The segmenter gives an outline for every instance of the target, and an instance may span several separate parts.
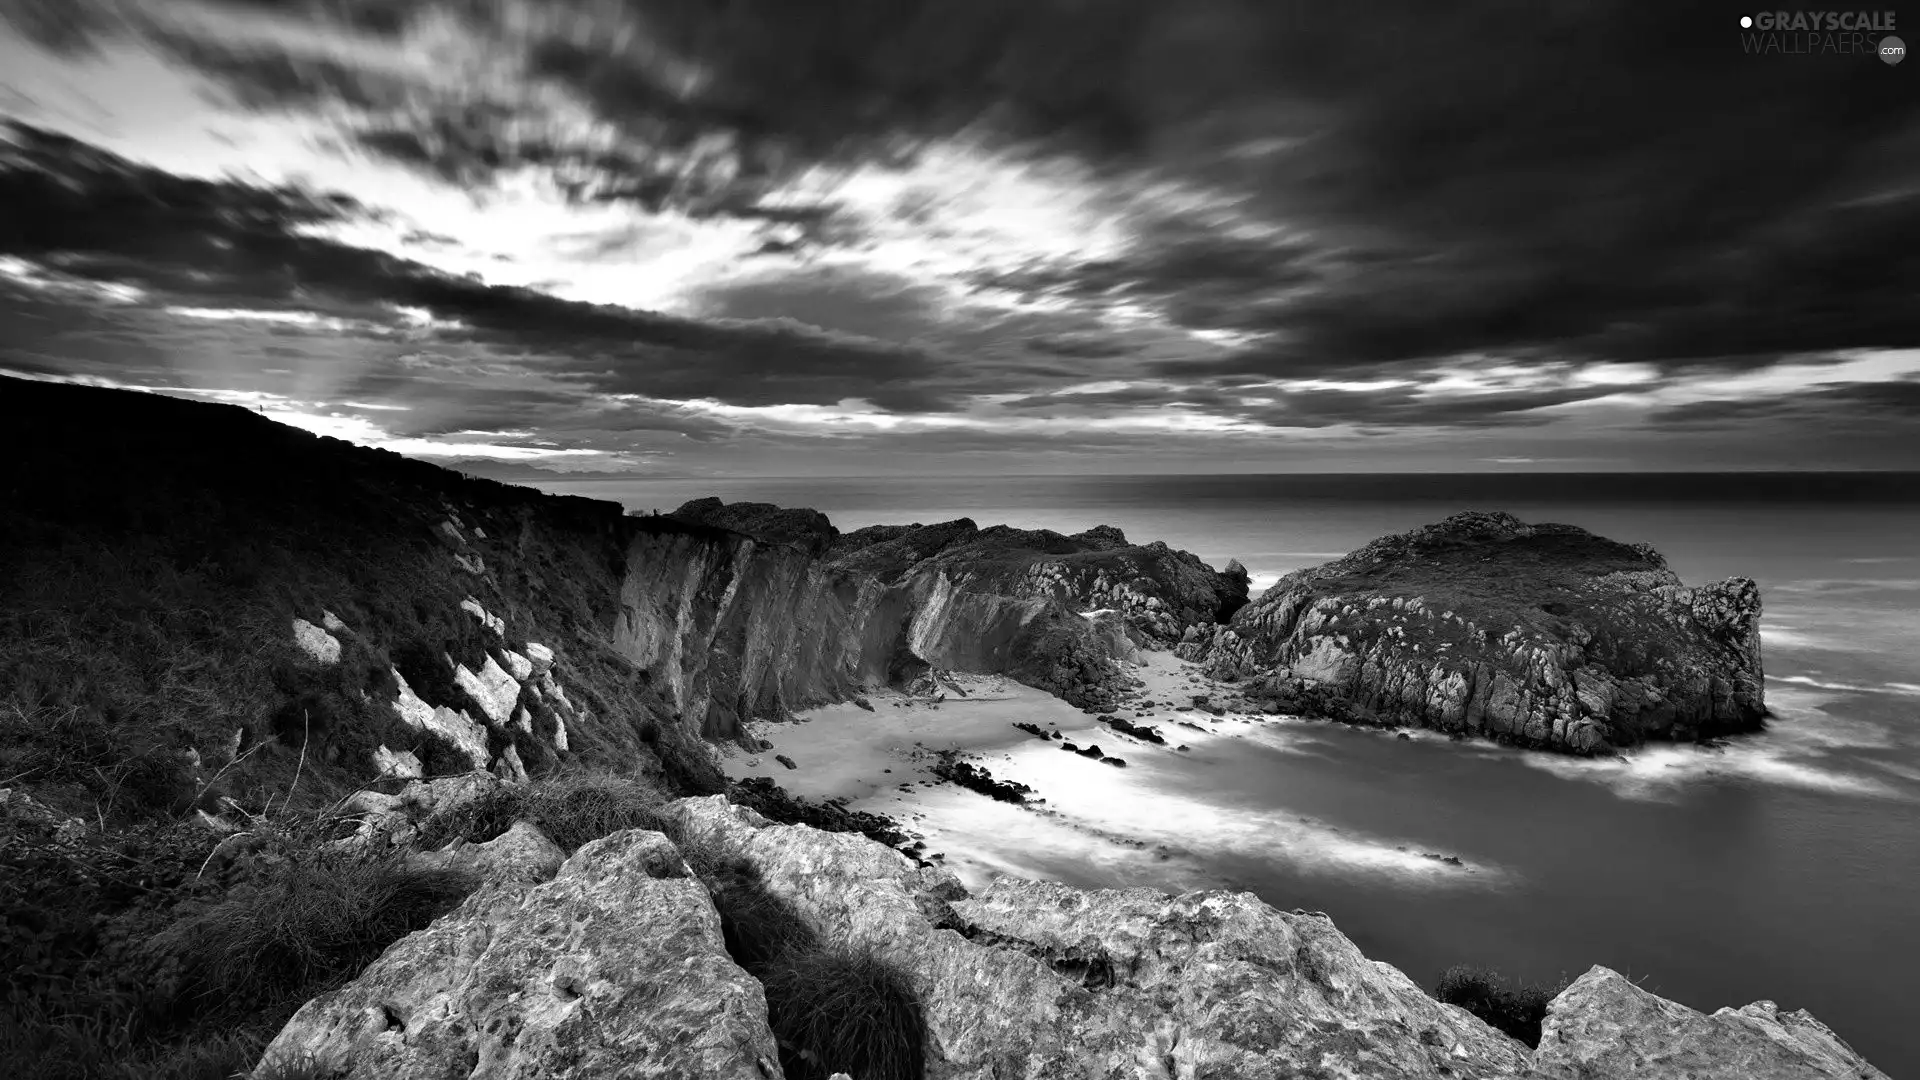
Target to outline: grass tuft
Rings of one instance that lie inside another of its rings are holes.
[[[788,951],[756,972],[767,992],[770,1026],[782,1046],[793,1047],[802,1067],[786,1066],[787,1075],[795,1080],[814,1080],[838,1071],[867,1080],[918,1080],[924,1073],[924,1026],[915,994],[892,968],[869,951],[829,948]]]
[[[782,1068],[790,1080],[822,1080],[839,1071],[867,1080],[919,1080],[924,1074],[925,1027],[918,1000],[899,973],[871,952],[823,942],[792,906],[769,889],[749,862],[729,856],[706,844],[676,835],[676,845],[708,889],[721,919],[726,949],[736,962],[761,981],[767,997],[769,1022],[779,1044]]]
[[[584,775],[549,778],[527,785],[503,785],[423,824],[419,843],[426,849],[438,848],[458,837],[471,842],[487,842],[505,833],[518,820],[528,820],[569,853],[594,840],[626,829],[643,828],[659,831],[665,827],[660,809],[667,797],[646,781],[605,775]]]
[[[1538,1047],[1547,1006],[1567,984],[1564,980],[1554,987],[1538,984],[1515,985],[1489,969],[1459,964],[1444,972],[1432,994],[1437,1000],[1463,1008],[1496,1029],[1532,1047]]]
[[[470,875],[446,869],[412,867],[399,858],[316,858],[288,864],[262,882],[238,886],[217,903],[178,921],[154,939],[154,948],[177,963],[180,997],[217,1011],[299,1003],[352,977],[396,939],[423,927],[461,901],[477,884]]]

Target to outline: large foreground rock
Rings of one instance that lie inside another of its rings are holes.
[[[706,1077],[776,1080],[781,1076],[762,986],[728,958],[713,897],[725,906],[745,887],[757,913],[773,905],[795,917],[818,942],[870,953],[890,967],[917,1002],[927,1080],[1404,1080],[1888,1080],[1812,1017],[1764,1002],[1707,1015],[1647,993],[1606,968],[1593,968],[1550,1003],[1538,1052],[1431,998],[1396,968],[1368,959],[1321,914],[1277,911],[1248,893],[1094,890],[1005,878],[972,896],[949,874],[854,834],[772,824],[751,810],[716,797],[676,801],[664,811],[697,866],[719,868],[712,883],[693,878],[681,848],[654,831],[626,831],[584,846],[544,885],[499,879],[432,926],[395,944],[351,984],[305,1005],[268,1048],[269,1060],[315,1057],[347,1080],[466,1080]],[[494,842],[450,850],[448,863],[534,878],[552,864],[552,844],[523,824]]]
[[[504,885],[487,888],[429,927],[394,944],[353,983],[304,1005],[267,1049],[267,1061],[312,1057],[341,1069],[339,1080],[621,1080],[703,1078],[761,1080],[780,1076],[761,987],[724,952],[719,921],[705,891],[664,836],[635,829],[588,844],[567,861],[553,881],[527,889]]]
[[[1863,1060],[1824,1025],[1803,1010],[1782,1014],[1770,1000],[1707,1015],[1644,991],[1616,972],[1595,966],[1551,1002],[1534,1066],[1537,1080],[1886,1080],[1886,1075]]]
[[[1286,576],[1224,626],[1190,634],[1179,655],[1203,662],[1212,677],[1246,681],[1246,691],[1279,709],[1352,721],[1415,725],[1487,737],[1531,747],[1587,754],[1656,739],[1695,739],[1758,729],[1765,717],[1757,585],[1742,577],[1689,589],[1648,546],[1617,543],[1568,525],[1526,524],[1507,514],[1463,513],[1411,532],[1380,539],[1339,560]]]
[[[1084,891],[1006,878],[972,898],[944,871],[918,868],[897,853],[857,836],[770,824],[754,813],[713,798],[674,804],[687,835],[714,852],[747,862],[765,888],[786,903],[822,938],[872,950],[899,971],[919,999],[926,1028],[928,1080],[1110,1077],[1329,1078],[1514,1076],[1526,1067],[1527,1049],[1457,1008],[1437,1003],[1398,970],[1368,960],[1321,915],[1279,913],[1247,893],[1204,892],[1171,897],[1152,890]]]

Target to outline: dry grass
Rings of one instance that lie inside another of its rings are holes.
[[[432,819],[423,825],[420,846],[432,850],[458,837],[471,842],[485,842],[504,834],[516,820],[528,820],[570,854],[591,841],[625,829],[644,828],[661,831],[665,824],[659,809],[668,797],[649,783],[637,779],[585,774],[549,778],[524,786],[501,786],[451,812]]]
[[[302,1002],[353,977],[397,938],[422,928],[463,899],[477,883],[468,875],[450,870],[417,868],[398,858],[317,857],[289,863],[259,883],[239,886],[217,903],[177,921],[154,940],[153,947],[179,967],[179,996],[215,1012],[247,1012]]]
[[[1539,984],[1515,985],[1490,969],[1461,965],[1447,969],[1436,986],[1433,995],[1437,1000],[1463,1008],[1496,1029],[1532,1047],[1538,1047],[1547,1006],[1567,984],[1564,980],[1557,986],[1551,987]]]

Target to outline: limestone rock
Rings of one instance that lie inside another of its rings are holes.
[[[462,601],[461,608],[476,618],[488,629],[498,636],[504,634],[505,628],[504,621],[488,612],[477,600],[470,596]]]
[[[341,646],[339,641],[325,629],[296,616],[292,621],[292,632],[295,644],[308,662],[325,667],[338,663],[341,655]]]
[[[458,840],[437,851],[413,854],[411,861],[418,866],[466,871],[489,883],[538,884],[552,879],[566,859],[565,851],[529,821],[517,821],[501,836],[482,843],[468,843]]]
[[[534,674],[534,665],[529,658],[511,650],[502,650],[505,668],[514,679],[523,682],[528,681]]]
[[[1550,1002],[1530,1080],[1888,1080],[1885,1074],[1862,1059],[1824,1025],[1802,1010],[1783,1014],[1770,1000],[1706,1015],[1643,990],[1615,972],[1596,965]]]
[[[469,696],[493,724],[500,725],[509,722],[522,686],[489,655],[478,674],[461,665],[456,665],[454,675],[455,684]]]
[[[678,854],[661,835],[634,829],[591,842],[568,860],[552,881],[528,889],[486,888],[429,927],[394,944],[347,986],[310,1001],[291,1019],[265,1052],[266,1063],[310,1057],[340,1066],[339,1080],[421,1080],[471,1076],[491,1080],[587,1080],[591,1078],[763,1080],[781,1076],[761,985],[734,964],[724,950],[719,920],[703,887],[686,873]]]
[[[398,686],[395,708],[402,721],[415,729],[433,732],[451,743],[462,752],[474,769],[485,770],[489,762],[487,738],[484,728],[463,713],[444,707],[429,706],[416,695],[395,667],[392,671]]]
[[[336,634],[346,632],[350,629],[336,614],[329,610],[323,610],[323,618],[321,624],[324,629]]]
[[[501,779],[517,783],[526,783],[529,777],[517,748],[509,744],[492,765],[492,772]]]
[[[551,669],[555,661],[555,655],[551,648],[543,644],[532,642],[528,642],[526,646],[526,655],[533,667],[532,676],[536,678],[543,676]]]
[[[945,870],[917,867],[902,855],[859,836],[770,824],[751,812],[714,798],[683,800],[670,806],[692,838],[751,865],[763,886],[784,901],[822,937],[871,948],[902,975],[918,996],[927,1030],[928,1076],[1053,1078],[1112,1077],[1485,1077],[1521,1075],[1527,1049],[1455,1007],[1438,1004],[1399,971],[1368,960],[1323,917],[1282,914],[1247,893],[1205,892],[1173,897],[1152,890],[1084,891],[1065,886],[1001,878],[981,896],[971,898]]]
[[[424,775],[424,768],[418,757],[410,751],[393,751],[383,744],[373,752],[373,763],[380,776],[407,779],[418,779]]]

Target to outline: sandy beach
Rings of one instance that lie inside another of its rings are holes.
[[[1321,822],[1269,810],[1228,818],[1202,796],[1207,768],[1248,739],[1273,752],[1308,752],[1320,723],[1236,709],[1232,689],[1215,684],[1169,652],[1145,652],[1127,671],[1140,684],[1111,715],[1158,731],[1165,746],[1124,734],[1051,695],[1000,676],[952,675],[957,690],[936,701],[882,689],[866,695],[871,711],[851,702],[806,711],[795,724],[753,724],[751,734],[772,746],[755,753],[728,748],[724,764],[731,777],[768,776],[794,794],[816,799],[842,799],[852,808],[886,815],[920,838],[971,887],[1000,874],[1062,879],[1085,885],[1140,884],[1173,889],[1235,884],[1206,875],[1192,841],[1270,852],[1278,844],[1294,858],[1428,875],[1467,872],[1432,856],[1373,839],[1346,836]],[[931,769],[947,753],[1036,790],[1025,805],[1002,802],[938,778]],[[1125,767],[1063,750],[1065,745],[1096,747]],[[1014,725],[1030,725],[1062,737],[1044,740]]]

